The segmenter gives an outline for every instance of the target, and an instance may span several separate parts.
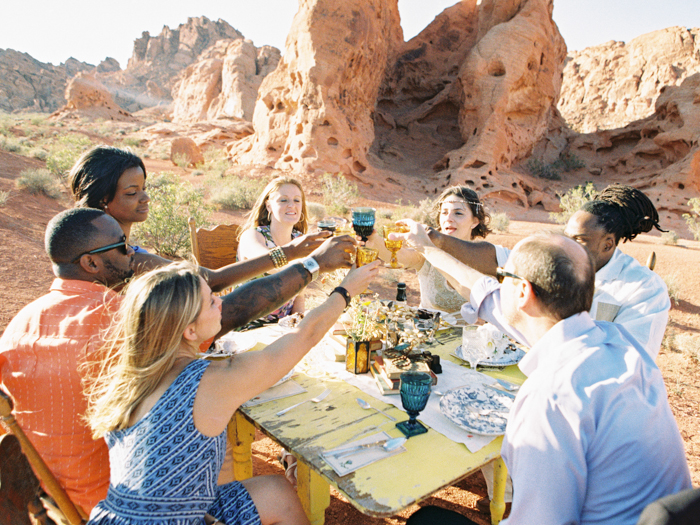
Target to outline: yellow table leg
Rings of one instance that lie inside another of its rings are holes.
[[[297,473],[297,491],[303,507],[311,525],[323,525],[325,518],[325,510],[330,504],[330,488],[328,482],[323,480],[321,476],[310,468],[305,462],[298,460]]]
[[[228,438],[232,446],[233,452],[233,467],[236,480],[240,481],[253,477],[252,456],[252,445],[255,435],[255,426],[246,419],[240,412],[236,412],[229,423],[228,428]]]
[[[507,469],[502,459],[500,457],[493,461],[493,497],[490,504],[491,518],[491,524],[495,525],[499,524],[503,517],[505,510],[505,505],[504,498],[507,475]]]

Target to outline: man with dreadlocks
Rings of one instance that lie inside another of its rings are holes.
[[[668,318],[668,313],[671,306],[667,288],[663,280],[656,274],[630,256],[617,249],[620,239],[632,241],[638,234],[649,232],[653,227],[662,232],[657,211],[648,197],[638,189],[621,185],[611,185],[606,188],[592,201],[587,202],[569,219],[564,233],[587,248],[593,260],[596,272],[595,285],[596,291],[590,316],[598,320],[613,321],[624,326],[648,352],[653,360],[658,356]]]
[[[638,234],[649,232],[653,227],[662,232],[657,211],[647,196],[635,188],[617,184],[606,187],[593,201],[587,202],[569,219],[564,233],[586,247],[591,255],[596,272],[595,287],[591,316],[597,320],[611,321],[623,325],[647,351],[653,359],[657,357],[667,322],[670,302],[666,285],[658,275],[617,249],[620,239],[624,242],[634,239]],[[431,230],[428,235],[433,244],[459,261],[487,275],[496,275],[497,261],[494,247],[490,243],[461,241]],[[478,290],[472,290],[469,282],[456,289],[472,299],[462,307],[462,314],[469,323],[481,318],[493,323],[523,343],[529,344],[521,335],[503,326],[498,306],[489,304],[487,298]]]

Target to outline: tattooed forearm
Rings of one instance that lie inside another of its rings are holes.
[[[222,327],[217,337],[235,328],[242,326],[271,312],[294,297],[311,281],[311,275],[301,264],[297,263],[273,275],[253,280],[240,287],[223,297],[222,304]]]

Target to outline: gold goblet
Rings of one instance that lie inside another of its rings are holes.
[[[356,259],[358,267],[368,264],[374,261],[378,258],[378,250],[364,246],[357,247],[357,255]]]
[[[393,240],[389,239],[390,233],[408,233],[408,228],[402,225],[396,225],[392,226],[385,226],[383,229],[385,247],[391,252],[391,257],[389,265],[386,267],[393,269],[401,269],[406,267],[397,261],[397,252],[402,248],[402,240]]]

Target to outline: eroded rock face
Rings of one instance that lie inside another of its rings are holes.
[[[396,0],[308,0],[301,3],[288,37],[284,55],[277,68],[265,78],[260,88],[253,119],[255,135],[231,146],[231,155],[236,163],[273,165],[278,169],[302,173],[320,173],[327,171],[360,177],[369,167],[367,155],[374,138],[373,111],[384,72],[403,40]]]
[[[203,51],[221,39],[240,39],[244,36],[223,20],[212,22],[207,17],[188,18],[187,24],[180,24],[176,30],[165,26],[159,35],[153,37],[147,32],[143,32],[141,37],[135,40],[133,52],[125,70],[105,74],[99,78],[110,90],[121,107],[131,112],[161,104],[170,104],[172,100],[170,93],[177,75],[196,60]],[[164,96],[153,96],[159,92]]]
[[[90,71],[94,67],[71,58],[64,64],[57,66],[40,62],[27,54],[18,52],[11,49],[0,50],[0,110],[8,112],[20,110],[42,112],[52,112],[62,107],[65,102],[64,94],[69,77],[80,71]]]
[[[173,119],[180,123],[233,117],[251,121],[259,86],[266,75],[277,67],[281,54],[276,48],[269,46],[257,49],[250,40],[236,39],[238,40],[221,40],[203,52],[195,63],[185,69],[173,89]]]
[[[117,105],[109,91],[97,78],[95,72],[87,73],[80,72],[70,80],[65,93],[66,105],[60,110],[52,114],[52,118],[66,118],[77,114],[93,118],[102,118],[112,120],[133,120],[132,116]]]
[[[391,179],[391,171],[416,176],[414,182],[431,194],[449,184],[465,183],[484,194],[497,193],[500,197],[519,201],[527,207],[527,195],[534,183],[521,184],[521,176],[507,170],[516,160],[528,155],[535,143],[545,134],[556,109],[566,48],[563,40],[551,18],[552,0],[484,0],[478,7],[475,0],[466,0],[444,11],[417,38],[403,44],[396,0],[352,0],[339,7],[332,0],[317,0],[304,2],[295,19],[280,66],[262,83],[253,121],[256,135],[230,148],[236,162],[268,165],[299,173],[341,172],[374,186]]]
[[[567,122],[574,130],[586,133],[606,129],[621,128],[632,122],[652,115],[655,110],[655,103],[664,87],[680,85],[684,79],[700,71],[700,28],[688,29],[680,27],[671,27],[639,36],[628,43],[612,41],[601,45],[570,53],[565,67],[559,109]]]
[[[700,72],[688,77],[678,86],[668,86],[663,89],[656,101],[654,114],[621,128],[571,136],[569,142],[570,149],[586,161],[586,170],[581,170],[586,178],[601,186],[614,182],[629,184],[645,192],[652,200],[658,209],[679,213],[688,212],[687,201],[700,193]]]

